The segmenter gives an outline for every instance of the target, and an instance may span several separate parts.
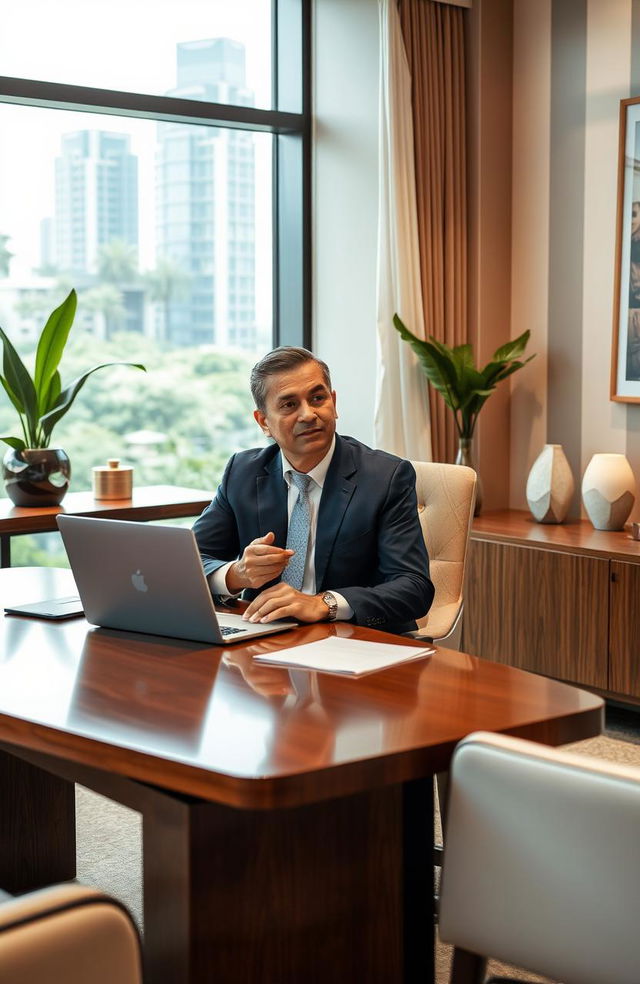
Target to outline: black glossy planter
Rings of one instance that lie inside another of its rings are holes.
[[[71,472],[70,460],[64,450],[56,448],[15,450],[10,447],[3,458],[3,476],[7,494],[15,505],[30,507],[59,505],[69,488]]]

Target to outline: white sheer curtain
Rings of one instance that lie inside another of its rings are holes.
[[[393,315],[397,312],[410,330],[419,337],[425,337],[420,275],[411,102],[411,82],[402,35],[396,0],[379,0],[380,28],[380,106],[377,298],[378,366],[375,421],[376,442],[378,447],[406,458],[432,461],[430,419],[426,379],[410,347],[402,341],[393,326]]]

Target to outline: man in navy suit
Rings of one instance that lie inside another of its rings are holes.
[[[292,617],[306,623],[336,618],[399,633],[416,628],[415,619],[426,614],[433,600],[434,588],[430,579],[427,554],[418,519],[414,469],[409,462],[336,433],[336,394],[332,389],[328,366],[304,348],[281,347],[268,354],[252,369],[251,388],[256,407],[254,417],[264,434],[275,441],[270,446],[237,453],[230,459],[215,497],[193,527],[213,594],[226,599],[243,593],[250,603],[243,616],[254,623]],[[297,480],[309,475],[307,526],[311,526],[304,559],[304,576],[300,589],[281,579],[295,551],[286,545],[289,523],[299,495]]]

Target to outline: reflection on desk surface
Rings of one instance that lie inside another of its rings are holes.
[[[126,745],[134,745],[162,754],[191,754],[197,751],[201,738],[201,731],[219,664],[219,655],[207,644],[92,627],[86,634],[66,723],[72,730],[95,737],[109,735],[110,739]],[[124,664],[116,657],[125,646],[128,660]],[[200,657],[203,650],[209,655],[204,661]],[[153,653],[148,650],[151,642]]]

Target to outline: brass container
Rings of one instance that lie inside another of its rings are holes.
[[[97,466],[92,469],[93,477],[93,492],[95,500],[130,499],[132,495],[132,488],[133,468],[129,466],[120,466],[120,459],[108,459],[107,466]]]

